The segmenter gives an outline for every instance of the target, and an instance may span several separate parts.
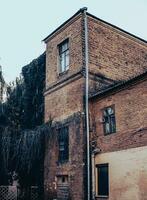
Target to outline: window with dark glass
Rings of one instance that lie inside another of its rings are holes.
[[[115,113],[114,106],[109,106],[111,107],[108,107],[103,110],[103,114],[104,128],[104,133],[107,134],[115,133],[116,131],[116,126]]]
[[[109,175],[108,168],[108,164],[99,164],[101,165],[97,165],[97,173],[98,177],[97,178],[98,182],[98,186],[97,190],[98,192],[98,196],[108,196],[109,194]]]
[[[63,127],[58,130],[58,135],[59,151],[59,156],[58,158],[59,162],[67,162],[69,157],[69,132],[68,134],[69,130],[68,127]]]
[[[69,40],[67,39],[60,44],[59,45],[59,73],[62,73],[68,70],[69,68]]]

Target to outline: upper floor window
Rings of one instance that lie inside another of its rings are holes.
[[[64,41],[60,44],[59,44],[58,48],[59,46],[59,73],[62,73],[68,70],[69,68],[69,39],[67,39]]]
[[[116,131],[116,126],[115,113],[114,106],[110,106],[110,107],[105,108],[103,111],[104,128],[104,133],[107,134],[115,133]]]
[[[68,161],[69,155],[69,133],[68,133],[69,131],[67,126],[65,127],[63,127],[58,130],[58,135],[59,151],[59,155],[58,160],[60,163]]]

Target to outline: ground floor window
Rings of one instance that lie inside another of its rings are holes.
[[[58,129],[58,134],[59,150],[59,154],[58,159],[59,163],[63,163],[68,161],[69,157],[69,130],[68,126],[64,126],[66,127],[60,127],[62,128]]]
[[[100,196],[108,196],[109,194],[109,173],[108,164],[98,164],[97,166],[96,164],[97,170],[97,195]]]

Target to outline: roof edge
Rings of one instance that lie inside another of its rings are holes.
[[[88,12],[87,13],[88,8],[86,7],[82,7],[84,8],[81,8],[73,15],[58,27],[46,37],[42,40],[42,41],[46,43],[47,39],[50,37],[60,29],[71,20],[76,16],[81,13],[84,13],[86,11],[86,14],[91,17],[95,19],[100,21],[101,22],[114,28],[115,29],[120,31],[138,40],[139,40],[144,43],[147,44],[147,41],[146,40],[135,35],[121,28],[106,21],[99,18],[92,14]]]
[[[132,37],[137,39],[147,44],[147,41],[146,40],[135,35],[121,28],[106,21],[101,19],[102,18],[99,18],[92,14],[88,12],[87,11],[87,15],[97,20],[99,20],[99,21],[108,25],[124,33],[131,36]]]
[[[126,81],[123,81],[118,83],[112,84],[103,90],[97,92],[89,96],[89,99],[93,100],[97,98],[100,98],[106,95],[106,97],[109,93],[114,92],[116,93],[117,91],[119,92],[121,90],[126,89],[124,88],[134,85],[132,84],[137,84],[138,82],[143,81],[147,79],[147,71],[141,74]]]

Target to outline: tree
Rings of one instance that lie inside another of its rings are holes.
[[[43,96],[45,85],[45,53],[38,58],[34,60],[28,65],[22,68],[22,74],[24,82],[24,94],[23,98],[24,116],[23,127],[21,128],[25,129],[27,128],[29,129],[33,128],[38,125],[40,125],[43,123],[44,119],[44,94]]]
[[[1,165],[0,172],[0,184],[4,183],[4,178],[8,172],[14,171],[18,171],[20,179],[23,184],[32,184],[39,184],[43,178],[43,163],[44,151],[45,133],[49,132],[48,126],[44,123],[44,99],[45,77],[45,58],[46,56],[44,52],[43,54],[26,66],[23,66],[21,76],[7,86],[6,95],[6,101],[0,104],[0,161]],[[41,175],[36,179],[36,173]],[[5,185],[7,182],[5,180]]]
[[[0,102],[4,101],[3,100],[3,95],[5,84],[5,83],[2,72],[2,68],[0,65]]]

